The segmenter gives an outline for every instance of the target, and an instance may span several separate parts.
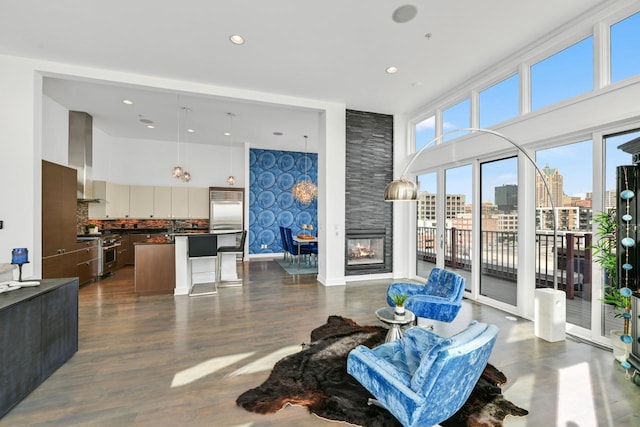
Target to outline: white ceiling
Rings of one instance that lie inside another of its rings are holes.
[[[429,100],[504,59],[606,0],[412,0],[418,11],[417,16],[406,24],[392,21],[392,12],[407,0],[332,0],[314,1],[292,0],[182,0],[114,0],[101,2],[82,0],[0,0],[0,53],[193,82],[344,103],[347,108],[389,114],[414,111]],[[64,80],[50,79],[45,84],[45,93],[67,108],[89,112],[102,130],[116,137],[168,140],[176,140],[177,95],[167,91]],[[310,151],[317,135],[317,112],[200,96],[182,95],[180,104],[192,108],[188,125],[196,129],[189,141],[224,144],[229,122],[226,112],[234,111],[234,141],[249,141],[253,146],[304,149],[303,135],[309,135]],[[229,42],[230,34],[241,34],[247,41],[240,47]],[[152,132],[139,123],[140,117],[155,121],[157,127]],[[127,107],[121,104],[122,98],[134,99],[135,105]],[[400,70],[391,76],[384,70],[393,65]],[[272,134],[277,131],[285,134],[279,138]]]

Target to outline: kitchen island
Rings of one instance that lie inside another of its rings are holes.
[[[188,295],[193,274],[194,283],[213,283],[215,280],[215,261],[213,258],[205,257],[189,260],[188,249],[188,237],[195,233],[176,233],[172,235],[175,242],[175,288],[174,295]],[[226,281],[234,281],[238,280],[236,265],[236,254],[222,254],[221,276],[221,280]],[[240,232],[226,232],[213,232],[217,237],[217,246],[236,246],[236,238]]]
[[[135,291],[141,296],[173,293],[176,284],[175,279],[175,246],[172,240],[164,236],[162,237],[151,237],[146,240],[135,243]]]

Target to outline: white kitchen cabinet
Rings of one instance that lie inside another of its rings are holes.
[[[189,192],[187,187],[171,187],[171,215],[173,219],[185,219],[189,218]]]
[[[129,217],[143,219],[150,218],[154,218],[154,186],[143,186],[133,185],[129,187]]]
[[[209,194],[209,188],[189,188],[189,202],[188,200],[189,208],[189,218],[194,219],[209,219],[209,203],[210,199]]]
[[[130,189],[129,185],[117,184],[107,183],[107,218],[129,218],[130,214]],[[109,194],[111,193],[113,202],[109,204]],[[110,210],[108,205],[112,205]]]
[[[158,219],[170,219],[172,216],[172,187],[154,187],[154,191],[153,212],[154,217]]]
[[[106,218],[106,181],[93,181],[93,197],[100,200],[99,202],[89,203],[88,208],[88,215],[89,219],[102,219]]]
[[[93,196],[101,201],[97,203],[90,203],[88,215],[90,219],[110,219],[125,218],[129,216],[129,185],[116,184],[103,181],[93,181]]]
[[[209,219],[209,188],[171,187],[164,187],[129,185],[116,184],[103,181],[93,181],[94,197],[100,199],[100,203],[89,203],[89,219],[114,219],[125,218],[144,219],[148,218],[167,219]]]

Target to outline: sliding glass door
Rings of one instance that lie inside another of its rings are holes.
[[[466,278],[466,290],[471,291],[472,282],[471,278],[472,258],[472,209],[473,177],[471,164],[457,167],[446,169],[444,173],[445,179],[445,200],[440,209],[444,209],[444,229],[439,238],[439,245],[444,251],[445,266]]]
[[[438,207],[437,188],[437,173],[433,172],[422,175],[418,177],[419,188],[417,206],[416,241],[416,274],[420,277],[427,278],[432,268],[436,266],[438,236],[436,215]]]
[[[504,159],[480,163],[481,195],[482,202],[480,215],[481,221],[481,264],[480,294],[489,298],[515,307],[517,303],[518,222],[518,160],[516,156]]]
[[[539,176],[536,177],[536,287],[552,287],[554,266],[553,257],[553,215],[550,200],[554,202],[559,237],[556,243],[558,248],[557,273],[558,288],[566,292],[566,319],[567,323],[589,330],[591,326],[591,304],[593,299],[591,257],[592,232],[591,234],[593,191],[592,187],[593,177],[593,149],[592,140],[575,143],[536,151],[536,161],[540,165],[548,183],[551,194],[550,198]]]

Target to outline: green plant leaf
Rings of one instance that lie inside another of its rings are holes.
[[[403,293],[395,293],[390,295],[391,300],[393,301],[396,306],[403,306],[406,301],[408,297],[407,294]]]

